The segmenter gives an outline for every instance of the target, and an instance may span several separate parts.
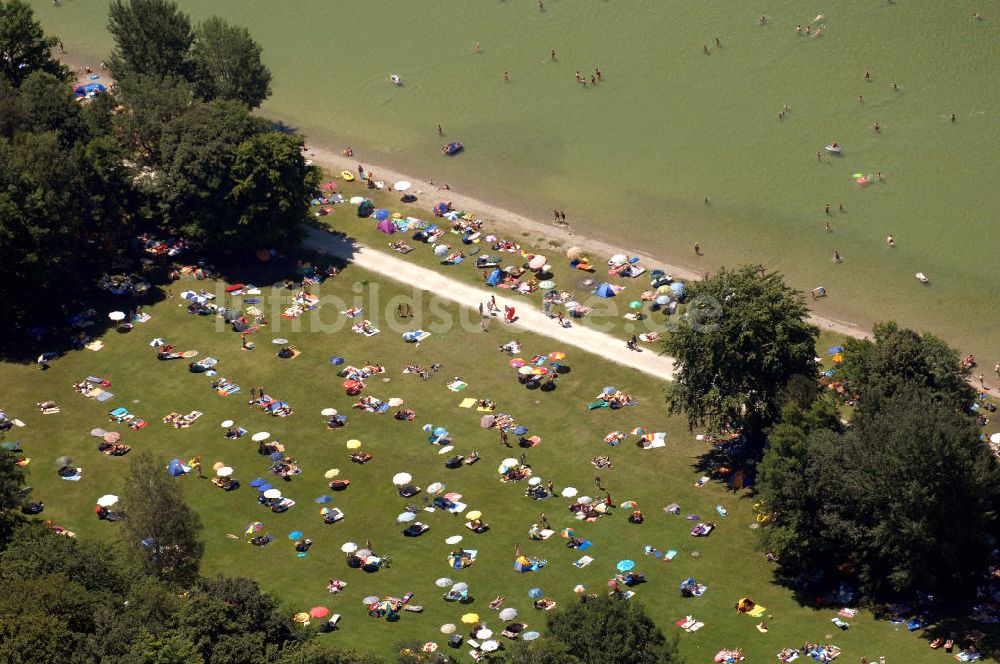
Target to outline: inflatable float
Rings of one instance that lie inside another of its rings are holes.
[[[347,170],[343,170],[340,174],[343,179],[348,182],[353,181],[355,178],[354,174]]]
[[[448,144],[442,148],[442,154],[448,156],[454,155],[462,151],[465,147],[459,142],[453,142]]]
[[[826,145],[824,149],[831,154],[837,155],[841,154],[841,148],[837,142],[833,142],[832,144]]]

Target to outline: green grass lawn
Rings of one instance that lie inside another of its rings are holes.
[[[551,394],[521,388],[497,346],[513,338],[522,341],[524,357],[560,350],[555,342],[493,323],[488,333],[443,329],[417,346],[405,344],[383,316],[367,300],[374,282],[369,274],[351,268],[313,292],[361,302],[384,333],[369,339],[349,332],[349,323],[337,331],[318,331],[314,319],[274,320],[255,336],[256,350],[241,352],[239,336],[206,317],[188,315],[176,295],[186,288],[215,288],[212,282],[182,281],[171,286],[172,296],[146,309],[154,317],[128,334],[104,333],[105,350],[71,352],[43,373],[34,365],[0,364],[4,410],[28,423],[7,437],[23,441],[34,498],[45,501],[45,517],[86,537],[115,538],[117,525],[95,519],[92,510],[97,496],[120,491],[130,459],[104,457],[88,433],[95,426],[121,431],[125,442],[167,460],[202,455],[207,472],[217,460],[233,466],[244,486],[229,494],[192,475],[176,479],[205,524],[203,572],[253,577],[292,614],[321,603],[344,615],[340,632],[320,637],[334,644],[390,654],[398,641],[444,641],[438,627],[472,610],[481,614],[494,629],[502,624],[486,604],[500,594],[532,628],[542,628],[547,615],[533,610],[526,592],[536,585],[562,604],[573,601],[576,583],[601,593],[620,559],[631,558],[648,578],[633,601],[642,602],[670,637],[680,631],[672,623],[690,613],[707,625],[695,634],[680,633],[681,648],[691,662],[708,662],[719,647],[743,647],[749,662],[774,661],[776,651],[808,641],[831,642],[844,648],[844,662],[886,655],[889,662],[945,661],[946,654],[929,650],[924,639],[862,613],[843,634],[829,622],[836,612],[799,607],[790,592],[772,583],[772,569],[757,548],[751,497],[715,483],[695,489],[698,458],[706,449],[680,419],[663,416],[663,384],[585,353],[571,352],[565,361],[571,368]],[[497,473],[498,461],[516,451],[502,448],[495,433],[478,428],[481,413],[457,407],[463,397],[488,397],[544,441],[526,455],[536,475],[595,496],[593,456],[608,453],[616,466],[599,472],[616,503],[635,499],[647,518],[643,525],[628,524],[624,509],[590,524],[573,520],[563,497],[537,502],[524,497],[525,483],[500,484]],[[408,502],[396,494],[390,478],[399,471],[410,472],[420,487],[439,480],[485,516],[492,530],[480,536],[462,527],[463,519],[441,512],[419,514],[432,529],[419,539],[403,538],[396,516]],[[237,442],[225,438],[219,422],[231,418],[252,432],[269,431],[305,469],[293,481],[277,485],[298,504],[282,515],[259,507],[249,481],[265,474],[269,463],[247,436]],[[358,367],[368,359],[386,365],[387,373],[370,381],[367,393],[383,398],[399,397],[418,414],[414,423],[352,410],[330,357],[342,356]],[[219,359],[218,374],[236,380],[244,388],[236,396],[220,397],[209,386],[212,378],[189,373],[184,361],[158,362],[148,343],[158,335],[178,347]],[[595,544],[587,552],[595,561],[583,570],[571,565],[581,554],[564,546],[565,540],[529,541],[527,531],[544,511],[554,529],[570,526]],[[361,600],[365,595],[400,595],[411,590],[423,614],[404,613],[396,623],[369,619]],[[421,428],[427,422],[450,429],[457,453],[481,452],[480,463],[449,471]],[[391,567],[372,574],[347,568],[340,545],[367,540],[394,559]],[[315,497],[328,492],[323,473],[334,466],[353,484],[330,503],[348,514],[343,522],[324,526]],[[631,440],[613,448],[602,442],[606,432],[638,426],[667,433],[667,448],[644,452]],[[291,418],[271,418],[246,404],[252,386],[260,386],[295,407]],[[632,393],[641,404],[623,409],[586,411],[585,405],[607,384]],[[474,602],[466,607],[445,603],[433,581],[444,575],[470,584]],[[101,404],[74,393],[70,384],[92,374],[110,380],[114,398]],[[479,554],[476,564],[462,571],[448,568],[446,537],[457,534]],[[710,538],[694,539],[685,517],[666,515],[660,508],[672,502],[719,525]],[[759,633],[752,618],[736,615],[732,605],[744,595],[767,607],[768,634]],[[262,549],[231,537],[258,519],[277,539]],[[108,423],[107,411],[123,405],[150,422],[139,432]],[[512,569],[515,546],[549,561],[542,571],[519,575]],[[59,480],[52,460],[69,454],[84,471],[81,482]],[[178,430],[159,422],[168,412],[205,412],[191,428]],[[428,382],[400,372],[406,361],[444,365]],[[349,462],[345,441],[357,437],[375,458],[363,467]],[[691,575],[710,587],[702,598],[682,599],[676,586]],[[350,417],[347,428],[328,431],[320,410],[333,406]],[[297,529],[316,542],[307,557],[298,558],[287,535]],[[272,338],[286,337],[303,352],[297,359],[277,359]],[[379,282],[380,302],[413,293],[394,282]],[[644,544],[680,552],[667,564],[643,554]],[[43,399],[56,399],[63,412],[43,417],[33,405]],[[322,321],[331,326],[339,319],[332,301],[319,310]],[[337,596],[324,590],[329,578],[343,579],[350,585]],[[445,388],[456,375],[470,385],[459,394]],[[729,509],[727,519],[715,513],[717,503]],[[449,304],[440,309],[457,316],[460,312]]]

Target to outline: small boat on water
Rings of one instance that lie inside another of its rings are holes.
[[[921,272],[917,272],[915,275],[915,278],[922,283],[925,284],[929,283],[929,279],[928,278],[925,274]]]
[[[390,79],[393,84],[398,86],[403,84],[402,83],[402,79],[396,74],[390,74]]]
[[[837,142],[834,142],[824,147],[826,151],[831,154],[840,155],[841,153],[841,148]]]
[[[442,148],[442,154],[446,156],[454,155],[462,151],[465,147],[459,142],[453,142],[448,144]]]

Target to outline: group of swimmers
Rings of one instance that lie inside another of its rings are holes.
[[[590,84],[596,86],[597,82],[602,81],[602,73],[599,67],[595,67],[594,72],[590,75],[589,80]],[[575,76],[576,82],[582,84],[585,88],[588,83],[586,75],[581,75],[580,71],[576,71]],[[554,54],[554,49],[552,53]]]

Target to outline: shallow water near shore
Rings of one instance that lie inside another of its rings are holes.
[[[831,295],[815,308],[862,325],[891,318],[918,329],[928,329],[992,363],[997,343],[992,313],[1000,280],[994,265],[1000,234],[997,228],[1000,79],[992,72],[1000,52],[1000,14],[974,23],[970,2],[876,2],[849,0],[828,8],[825,17],[790,0],[773,0],[753,7],[725,2],[546,0],[543,12],[534,0],[455,3],[447,0],[277,3],[260,0],[179,1],[196,21],[215,13],[252,30],[274,75],[274,95],[262,110],[327,145],[351,144],[362,162],[382,163],[545,221],[562,208],[577,231],[707,270],[724,263],[760,262],[784,272],[798,289],[824,285]],[[67,0],[59,7],[34,3],[46,29],[61,37],[73,58],[90,57],[94,66],[112,46],[105,29],[107,3]],[[454,158],[441,157],[440,146],[454,139],[465,143],[466,152]],[[575,83],[576,70],[588,77],[599,66],[603,79],[594,86]],[[815,156],[834,140],[844,147],[842,157]],[[855,183],[855,173],[884,177],[866,187]],[[392,86],[388,74],[399,73],[405,84]],[[921,285],[913,275],[926,272],[931,284]],[[706,256],[695,260],[693,243],[698,242]],[[809,26],[810,36],[795,33],[795,25]]]

